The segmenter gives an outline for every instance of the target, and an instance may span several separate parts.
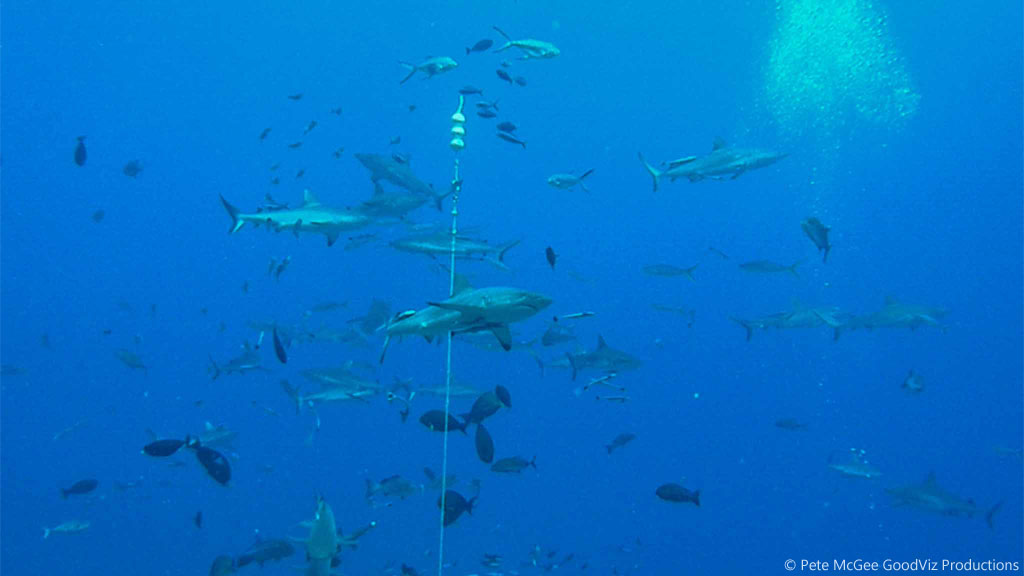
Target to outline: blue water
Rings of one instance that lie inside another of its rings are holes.
[[[503,571],[538,572],[527,564],[535,546],[575,557],[558,571],[573,574],[782,574],[785,559],[1022,560],[1022,462],[1022,431],[1022,11],[1019,3],[878,2],[921,104],[899,127],[851,116],[833,135],[777,125],[768,114],[762,85],[777,16],[773,5],[742,2],[522,2],[244,3],[4,2],[3,7],[0,354],[21,373],[2,378],[1,562],[4,574],[206,574],[214,556],[244,551],[257,537],[300,536],[322,493],[346,533],[374,520],[378,526],[342,557],[346,574],[378,574],[406,563],[427,574],[436,570],[438,518],[434,491],[376,509],[364,500],[364,481],[398,474],[423,483],[422,467],[441,468],[441,440],[415,420],[440,401],[417,397],[407,424],[383,398],[320,408],[321,430],[310,446],[311,414],[296,415],[278,380],[305,385],[301,370],[377,360],[380,345],[295,344],[284,367],[263,347],[268,372],[209,379],[208,355],[223,361],[258,336],[248,322],[302,323],[304,312],[323,300],[348,301],[348,309],[322,316],[338,330],[380,297],[402,311],[446,296],[448,277],[430,260],[386,247],[401,229],[375,227],[379,240],[355,251],[326,247],[322,237],[244,229],[231,236],[218,193],[250,210],[268,193],[294,204],[308,186],[328,205],[354,205],[373,191],[353,152],[406,153],[418,175],[442,190],[453,176],[447,132],[460,85],[480,85],[529,144],[525,150],[493,138],[493,122],[469,114],[459,222],[495,242],[523,238],[507,257],[511,274],[482,263],[459,264],[476,285],[513,285],[552,296],[552,308],[514,328],[521,340],[540,336],[550,315],[593,310],[598,316],[577,323],[581,346],[592,348],[598,336],[644,360],[643,368],[619,376],[632,401],[615,405],[574,393],[568,372],[549,369],[542,378],[530,354],[486,351],[455,340],[457,378],[484,390],[501,383],[512,391],[513,406],[487,422],[500,456],[537,456],[537,468],[517,477],[497,476],[476,459],[471,438],[451,435],[449,466],[465,494],[473,477],[483,484],[476,509],[446,531],[447,574],[480,573],[483,552],[504,555]],[[857,330],[833,341],[827,328],[757,332],[749,343],[730,316],[751,317],[790,309],[794,300],[865,315],[888,298],[950,310],[941,328]],[[663,182],[657,194],[635,155],[640,151],[654,161],[707,152],[715,138],[790,152],[781,163],[727,182]],[[230,452],[234,476],[228,488],[215,484],[189,456],[179,468],[139,454],[151,431],[173,438],[197,432],[209,420],[240,432]],[[884,489],[921,482],[931,470],[943,487],[986,508],[1003,501],[991,530],[980,517],[948,517],[892,505]],[[505,55],[463,53],[497,23],[511,34],[554,41],[561,57],[511,66],[530,82],[523,88],[503,84],[493,72]],[[444,383],[444,348],[409,339],[393,344],[375,379],[413,378],[417,387]],[[863,448],[882,477],[851,480],[826,467],[830,454]],[[397,83],[406,74],[396,61],[455,56],[461,67],[438,78]],[[825,265],[798,225],[813,214],[832,227],[834,249]],[[801,277],[748,275],[736,263],[760,258],[801,263]],[[659,501],[653,491],[666,481],[701,490],[701,507]],[[549,174],[592,169],[589,194],[546,186]],[[662,262],[698,267],[695,282],[644,275],[642,266]],[[62,500],[58,489],[90,476],[101,482],[93,495]],[[89,520],[87,531],[41,539],[42,529],[69,520]],[[926,390],[914,397],[899,388],[910,368],[923,375]],[[122,347],[138,353],[149,369],[133,372],[114,356]],[[609,458],[602,446],[625,430],[638,439]],[[693,308],[696,322],[651,309],[652,303]],[[279,282],[266,276],[267,261],[292,256]],[[88,163],[76,167],[71,155],[79,135],[86,135]],[[286,148],[313,118],[320,122],[299,151]],[[808,430],[788,433],[773,424],[786,416],[800,419]],[[261,573],[293,574],[301,553]],[[447,222],[427,206],[411,216],[416,222]],[[133,158],[145,167],[135,180],[120,171]],[[548,244],[561,255],[553,273],[542,256]],[[572,347],[538,352],[550,361]],[[269,184],[276,161],[281,184]]]

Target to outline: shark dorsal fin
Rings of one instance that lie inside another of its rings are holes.
[[[320,205],[320,202],[314,193],[308,189],[304,189],[304,206],[316,206]]]
[[[462,275],[456,274],[455,278],[454,285],[453,295],[458,295],[464,292],[468,291],[472,289],[472,287],[469,281],[466,277]]]
[[[713,143],[712,150],[715,151],[725,148],[727,144],[725,140],[719,137],[715,139]]]
[[[599,349],[603,349],[608,347],[606,343],[601,335],[598,335],[597,348]]]

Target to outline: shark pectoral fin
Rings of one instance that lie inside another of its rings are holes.
[[[490,330],[498,340],[502,347],[506,351],[510,351],[512,346],[512,341],[510,327],[506,324],[492,326]]]
[[[327,246],[330,247],[334,245],[338,238],[340,233],[338,231],[326,232],[327,240]]]
[[[298,238],[299,234],[302,224],[302,219],[298,219],[293,226],[293,232],[296,238]]]

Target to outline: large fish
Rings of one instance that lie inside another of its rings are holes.
[[[572,379],[575,380],[578,373],[585,370],[595,370],[607,373],[615,373],[638,368],[642,365],[640,360],[624,351],[613,348],[607,345],[603,337],[599,335],[596,348],[592,351],[566,354],[572,370]]]
[[[934,473],[929,473],[923,483],[891,488],[885,490],[892,498],[894,506],[907,506],[930,512],[948,516],[963,516],[972,517],[976,514],[983,514],[989,527],[993,527],[993,517],[1003,503],[999,502],[987,510],[976,505],[972,499],[965,499],[947,491],[937,484]]]
[[[290,230],[297,234],[303,232],[327,235],[327,246],[332,246],[342,232],[358,229],[371,223],[371,219],[361,211],[344,208],[334,208],[323,206],[311,191],[305,189],[303,205],[299,208],[247,213],[243,213],[221,196],[221,201],[232,220],[232,226],[228,233],[237,232],[245,223],[250,222],[256,225],[265,224],[274,231]]]
[[[493,52],[501,52],[514,47],[521,51],[521,55],[519,59],[523,60],[536,59],[548,59],[556,57],[560,55],[560,51],[556,46],[549,42],[532,39],[513,40],[510,36],[496,26],[492,28],[499,33],[507,42]]]
[[[401,61],[400,64],[409,70],[409,74],[401,80],[400,84],[403,84],[413,77],[418,72],[423,72],[426,80],[437,75],[454,69],[458,67],[458,63],[451,58],[442,56],[443,57],[431,57],[417,64]]]
[[[672,182],[680,178],[687,178],[691,183],[707,179],[721,180],[737,178],[745,172],[771,165],[786,157],[786,154],[764,149],[743,149],[730,147],[720,140],[716,140],[710,153],[702,156],[690,156],[669,162],[666,169],[660,171],[646,161],[641,153],[638,157],[653,179],[653,188],[656,193],[660,180],[665,176]]]
[[[386,181],[410,192],[424,197],[433,200],[438,210],[441,209],[442,200],[451,193],[451,190],[443,193],[438,193],[430,186],[418,178],[413,172],[409,162],[399,162],[391,155],[358,153],[354,155],[360,163],[371,172],[371,181],[376,184],[381,181]]]

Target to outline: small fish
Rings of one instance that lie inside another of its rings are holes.
[[[142,452],[147,455],[157,457],[168,457],[176,453],[180,448],[186,444],[186,441],[174,439],[164,439],[152,442],[143,447]]]
[[[278,280],[289,265],[291,261],[291,256],[287,256],[281,260],[274,271],[275,280]]]
[[[822,224],[817,218],[812,217],[801,222],[801,228],[807,236],[815,245],[819,251],[823,252],[823,263],[827,262],[827,259],[831,246],[828,235],[831,229]]]
[[[430,410],[422,415],[418,421],[432,431],[445,432],[446,420],[444,411],[440,410]],[[465,434],[469,422],[461,422],[456,418],[449,414],[447,417],[447,431],[459,430]]]
[[[466,48],[466,56],[474,52],[483,52],[489,49],[493,45],[493,41],[490,39],[481,39],[471,46]]]
[[[525,469],[529,467],[537,468],[535,463],[536,457],[528,461],[524,458],[516,456],[517,457],[504,458],[499,460],[492,465],[491,470],[498,473],[520,474]]]
[[[96,489],[98,485],[98,481],[96,479],[89,478],[74,483],[73,485],[66,489],[61,489],[61,494],[64,499],[67,499],[69,495],[82,495],[90,493]]]
[[[476,107],[482,109],[489,109],[498,110],[498,104],[499,100],[497,99],[493,101],[487,101],[483,100],[476,102]]]
[[[277,163],[272,164],[269,168],[270,171],[276,171],[280,166],[280,162],[275,162]]]
[[[279,177],[275,177],[269,182],[273,185],[277,185],[280,183],[280,179]]]
[[[345,149],[344,147],[340,147],[336,150],[332,153],[335,159],[341,158],[342,155]]]
[[[578,319],[596,316],[596,312],[590,311],[582,311],[584,312],[573,313],[554,317],[554,321]]]
[[[120,349],[115,352],[116,357],[126,366],[134,370],[141,370],[145,372],[148,371],[147,367],[138,355],[131,351],[126,349]]]
[[[683,503],[690,502],[699,508],[700,504],[700,491],[691,491],[675,483],[667,483],[657,488],[656,495],[663,500],[671,502]]]
[[[44,532],[43,539],[48,539],[51,533],[76,533],[84,531],[90,527],[90,523],[87,521],[72,520],[72,521],[65,522],[53,528],[43,528]]]
[[[497,129],[504,132],[512,133],[516,131],[517,125],[511,122],[503,121],[496,126]]]
[[[339,116],[342,114],[342,107],[338,107],[330,109],[330,113],[334,115]]]
[[[389,141],[389,145],[396,145],[401,143],[401,136],[393,136]]]
[[[276,326],[274,326],[273,331],[273,342],[275,354],[278,360],[283,364],[287,364],[287,355],[284,347],[279,337],[278,332]]]
[[[91,218],[96,224],[102,222],[105,217],[105,211],[102,209],[98,209],[92,214]]]
[[[494,456],[494,444],[491,436],[482,423],[478,423],[475,438],[475,445],[478,458],[483,462],[488,464],[492,463]]]
[[[464,512],[472,515],[472,510],[477,497],[473,497],[468,500],[459,493],[452,490],[447,490],[444,495],[443,525],[447,526],[455,522]],[[442,507],[440,496],[438,502],[438,508]]]
[[[556,263],[558,256],[551,246],[547,246],[545,250],[545,256],[548,263],[552,270],[555,270]]]
[[[631,433],[621,433],[614,438],[611,443],[605,446],[608,454],[612,454],[617,449],[625,446],[636,438],[635,434]]]
[[[262,141],[266,139],[272,130],[271,126],[267,128],[263,129],[259,136],[259,140]]]
[[[417,107],[415,104],[409,104],[408,106],[408,110],[410,113],[415,111]]]
[[[596,396],[595,399],[599,401],[603,400],[611,402],[622,403],[627,402],[632,399],[628,396],[621,395],[619,396]]]
[[[522,76],[516,76],[513,78],[513,82],[517,85],[521,87],[525,87],[527,84],[527,80]]]
[[[288,94],[287,98],[293,101],[297,101],[302,99],[303,97],[303,93],[297,93],[289,95]]]
[[[303,135],[306,135],[314,129],[318,124],[319,123],[315,120],[311,120],[303,132]]]
[[[205,446],[200,445],[195,441],[192,447],[196,450],[197,458],[210,477],[220,484],[226,486],[231,477],[231,471],[230,466],[226,458],[220,453]]]
[[[668,264],[656,264],[646,266],[642,269],[647,275],[667,277],[685,276],[692,281],[696,280],[693,275],[698,265],[694,265],[688,268],[681,268]]]
[[[123,174],[129,177],[133,178],[137,178],[138,174],[143,171],[143,167],[140,161],[136,159],[128,162],[123,166],[122,170]]]
[[[202,526],[203,515],[201,510],[194,515],[193,522],[196,527],[197,528],[201,528]]]
[[[782,265],[771,261],[758,260],[756,261],[750,261],[742,263],[738,266],[744,271],[753,273],[768,274],[783,273],[787,272],[798,278],[800,278],[797,268],[803,261],[798,261],[789,266]]]
[[[484,118],[494,118],[498,115],[491,109],[481,109],[477,111],[477,116]]]
[[[77,139],[77,144],[74,151],[74,163],[80,167],[85,165],[87,158],[87,152],[84,143],[85,136],[79,136]]]
[[[912,369],[904,380],[901,386],[907,392],[915,394],[919,393],[923,391],[923,384],[921,376],[913,370]]]
[[[497,385],[495,388],[495,393],[498,398],[503,405],[507,408],[511,408],[511,395],[507,388],[501,385]]]
[[[805,430],[808,426],[795,418],[782,418],[775,421],[775,426],[781,429],[790,431]]]
[[[512,77],[509,73],[504,70],[500,68],[496,70],[496,74],[500,79],[505,81],[511,84],[515,82]]]
[[[303,144],[303,142],[302,141],[299,141],[288,144],[288,148],[292,149],[296,149],[300,148]]]
[[[301,179],[303,177],[305,173],[305,169],[300,169],[296,174],[295,178],[297,179]]]
[[[498,132],[497,137],[511,143],[521,145],[525,150],[526,146],[526,142],[519,139],[512,135],[505,132]]]
[[[459,90],[459,94],[466,95],[483,95],[483,90],[474,86],[470,85],[466,85]]]

